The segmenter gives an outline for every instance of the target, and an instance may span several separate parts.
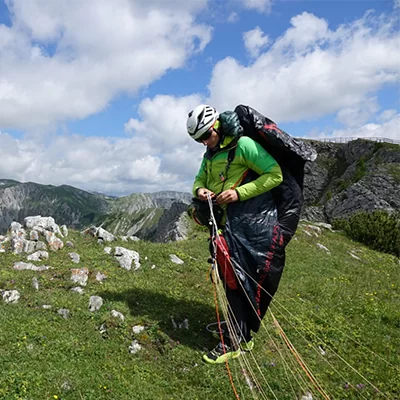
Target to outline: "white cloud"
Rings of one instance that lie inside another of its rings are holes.
[[[135,119],[131,118],[125,125],[125,131],[147,139],[155,149],[160,149],[164,152],[188,143],[190,138],[186,133],[186,117],[189,111],[202,102],[200,95],[194,95],[178,98],[172,96],[160,95],[156,95],[153,99],[147,98],[142,101],[138,108],[138,112],[140,119]]]
[[[239,19],[239,17],[237,13],[235,12],[231,12],[229,16],[228,17],[227,21],[231,23],[234,23],[238,21]]]
[[[249,9],[253,9],[261,13],[270,12],[272,4],[272,0],[238,0],[238,1],[242,2],[245,7]]]
[[[86,137],[75,134],[67,134],[41,139],[37,137],[18,140],[5,133],[0,133],[0,170],[5,177],[22,181],[32,181],[40,183],[58,185],[67,184],[84,189],[117,195],[125,195],[134,192],[152,192],[160,190],[168,190],[189,191],[200,164],[204,147],[193,141],[186,132],[186,114],[203,100],[197,95],[179,98],[158,95],[153,98],[143,100],[138,109],[139,119],[130,119],[124,127],[129,136],[124,138]]]
[[[228,57],[220,61],[214,68],[209,86],[210,94],[210,102],[220,110],[229,109],[240,103],[248,104],[278,122],[304,120],[316,118],[365,103],[369,97],[387,83],[396,83],[400,81],[400,37],[396,27],[397,20],[378,16],[368,13],[361,19],[340,27],[335,31],[330,31],[325,20],[308,13],[303,13],[291,19],[292,27],[273,43],[270,49],[248,66],[240,64],[235,58]]]
[[[195,14],[206,4],[206,0],[185,2],[156,0],[143,2],[131,2],[127,0],[112,2],[99,0],[86,2],[70,1],[45,2],[38,0],[10,0],[6,2],[12,11],[12,27],[0,25],[0,107],[0,124],[3,128],[26,129],[40,128],[59,121],[83,118],[101,111],[118,94],[124,92],[132,93],[158,79],[169,69],[182,67],[191,55],[204,49],[211,36],[211,27],[196,23]]]
[[[361,102],[345,108],[341,109],[337,114],[337,120],[341,123],[349,127],[355,127],[360,126],[364,124],[369,120],[371,116],[375,115],[379,108],[377,98],[373,97],[374,98],[365,98]]]
[[[382,113],[386,116],[386,120],[381,123],[369,123],[356,127],[350,127],[343,129],[337,129],[332,132],[320,132],[314,131],[306,136],[309,138],[314,138],[318,139],[323,138],[386,138],[392,140],[400,141],[400,134],[399,130],[400,122],[400,113],[393,114],[391,110],[385,110],[391,113]],[[390,119],[387,117],[390,115]]]
[[[265,48],[269,41],[269,37],[266,35],[264,33],[258,25],[255,29],[248,31],[243,33],[243,38],[246,49],[249,53],[254,58],[258,57],[261,49]]]

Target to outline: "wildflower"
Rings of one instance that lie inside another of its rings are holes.
[[[359,389],[362,389],[366,386],[363,384],[358,384],[355,386]]]

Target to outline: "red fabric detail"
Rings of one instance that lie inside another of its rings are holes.
[[[222,235],[218,235],[215,240],[216,248],[216,258],[220,273],[222,275],[223,279],[226,284],[230,289],[234,290],[238,289],[238,283],[235,276],[235,272],[233,271],[232,264],[230,259],[229,250],[225,239]]]
[[[279,226],[275,225],[273,229],[272,240],[270,249],[267,254],[265,266],[263,270],[260,275],[257,287],[256,298],[256,304],[258,305],[257,310],[258,315],[260,315],[260,308],[259,306],[261,301],[262,291],[262,285],[266,278],[270,269],[271,265],[275,252],[276,246],[279,239],[279,244],[283,243],[283,236],[279,234]]]
[[[281,130],[275,125],[277,124],[272,124],[270,125],[266,124],[262,127],[265,129],[274,130],[279,132]]]

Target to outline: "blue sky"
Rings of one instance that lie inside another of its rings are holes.
[[[200,161],[204,148],[190,140],[185,131],[186,113],[200,103],[210,103],[220,111],[233,108],[240,103],[251,105],[294,136],[313,138],[336,137],[384,137],[400,140],[399,121],[400,42],[399,29],[400,1],[335,1],[205,0],[150,0],[145,2],[129,0],[85,2],[69,0],[50,1],[0,0],[0,177],[49,184],[68,184],[84,189],[117,195],[164,190],[189,190]]]

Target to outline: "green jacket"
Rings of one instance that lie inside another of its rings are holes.
[[[206,188],[212,191],[217,195],[224,191],[234,187],[238,193],[239,201],[247,200],[268,191],[277,186],[282,182],[282,171],[275,159],[260,145],[247,136],[243,136],[237,141],[236,146],[235,157],[226,171],[229,149],[233,147],[228,145],[235,139],[232,137],[226,137],[216,152],[207,151],[204,156],[193,186],[193,195],[196,196],[198,188]],[[241,185],[246,173],[250,169],[261,175],[256,179],[250,182]]]

